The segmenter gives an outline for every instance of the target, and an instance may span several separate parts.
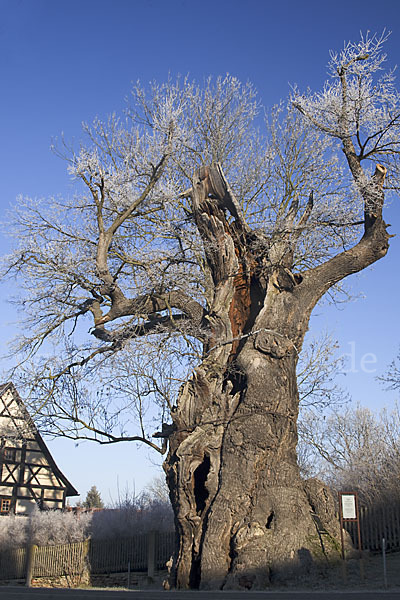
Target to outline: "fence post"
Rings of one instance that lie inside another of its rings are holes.
[[[383,567],[383,573],[384,587],[386,590],[387,586],[387,578],[386,559],[386,541],[384,537],[382,540],[382,547]]]
[[[27,557],[26,572],[26,584],[25,582],[26,587],[31,587],[33,571],[34,567],[35,557],[37,546],[38,545],[32,544],[28,547]]]
[[[148,543],[147,566],[147,575],[149,579],[153,579],[155,574],[156,560],[155,554],[156,546],[155,544],[156,532],[151,530],[148,534]]]

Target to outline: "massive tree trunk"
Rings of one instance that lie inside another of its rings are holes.
[[[219,166],[201,169],[194,180],[191,194],[196,223],[204,243],[213,294],[209,299],[209,313],[204,328],[210,332],[204,344],[204,359],[191,378],[183,387],[172,415],[174,427],[169,439],[169,452],[164,465],[176,520],[178,544],[170,582],[180,588],[196,587],[220,589],[233,587],[257,589],[288,575],[306,574],[311,565],[338,557],[340,533],[330,492],[317,481],[302,481],[296,458],[298,402],[296,366],[312,310],[318,300],[335,282],[375,261],[387,252],[388,238],[377,198],[385,172],[378,170],[371,187],[374,203],[365,220],[365,233],[357,245],[320,266],[301,274],[292,272],[294,232],[290,239],[281,233],[267,243],[248,228],[238,205]],[[312,210],[311,198],[301,219],[304,224]]]

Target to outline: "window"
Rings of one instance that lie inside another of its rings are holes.
[[[6,460],[15,461],[16,454],[16,450],[13,448],[4,448],[4,459]]]
[[[11,506],[11,500],[9,499],[0,499],[0,513],[2,513],[2,514],[10,512]]]

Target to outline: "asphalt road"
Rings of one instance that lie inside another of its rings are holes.
[[[394,591],[365,591],[337,592],[305,591],[299,592],[291,591],[279,592],[275,591],[267,592],[210,592],[196,591],[192,592],[142,591],[138,590],[130,591],[54,589],[11,587],[0,587],[0,600],[118,600],[231,600],[355,600],[400,600],[400,590]]]

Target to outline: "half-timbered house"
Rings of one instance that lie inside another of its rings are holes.
[[[28,515],[36,505],[41,509],[61,509],[65,507],[66,497],[79,495],[77,491],[70,483],[57,466],[17,391],[12,383],[0,385],[0,515],[14,514],[19,515]]]

